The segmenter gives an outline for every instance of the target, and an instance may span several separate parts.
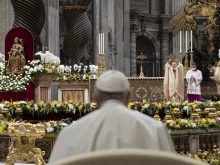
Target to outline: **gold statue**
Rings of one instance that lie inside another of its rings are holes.
[[[46,165],[45,161],[43,159],[44,154],[45,156],[45,152],[40,149],[35,147],[35,140],[39,138],[43,138],[45,134],[45,126],[41,125],[37,125],[26,123],[15,123],[10,125],[8,129],[8,133],[12,140],[13,141],[17,141],[16,147],[11,146],[10,148],[9,146],[9,153],[6,159],[6,165],[14,165],[14,163],[18,160],[26,160],[29,162],[33,162],[37,165]]]
[[[8,51],[9,56],[7,68],[7,73],[23,73],[23,67],[25,66],[26,62],[26,60],[24,56],[24,53],[23,40],[16,37],[15,37],[13,46],[12,47],[10,51],[9,53]]]

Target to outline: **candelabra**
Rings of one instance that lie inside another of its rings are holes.
[[[137,58],[141,60],[140,73],[140,74],[139,78],[143,78],[144,77],[143,68],[142,63],[143,65],[143,60],[147,58],[146,57],[142,52],[141,55],[137,57]]]
[[[105,64],[105,60],[104,56],[106,55],[103,54],[98,54],[98,66],[97,75],[98,77],[103,73],[106,71]]]
[[[182,63],[182,52],[179,53],[179,59],[180,57],[179,62]]]
[[[190,54],[190,67],[191,69],[194,62],[193,59],[193,51],[191,51]]]

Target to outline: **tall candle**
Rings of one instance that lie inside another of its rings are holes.
[[[102,33],[100,33],[100,55],[102,52]]]
[[[180,54],[182,51],[182,31],[180,31]]]
[[[100,32],[98,37],[99,37],[98,41],[99,40],[98,46],[99,50],[99,55],[101,51],[101,47],[100,43],[101,45],[100,39],[100,35],[101,37]]]
[[[191,32],[191,53],[193,49],[193,40],[192,33],[192,29]]]
[[[103,34],[103,55],[104,53],[104,32]]]
[[[186,53],[188,49],[187,46],[187,30],[186,32]]]

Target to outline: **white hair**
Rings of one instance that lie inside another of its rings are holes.
[[[96,88],[95,87],[94,93],[97,99],[102,103],[103,103],[108,100],[113,99],[118,100],[126,104],[127,98],[128,93],[129,95],[129,91],[117,93],[110,93],[101,91]]]

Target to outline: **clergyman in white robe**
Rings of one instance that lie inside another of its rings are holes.
[[[172,141],[164,125],[152,118],[148,116],[129,109],[126,106],[124,102],[114,99],[108,99],[101,104],[100,103],[101,108],[83,117],[62,130],[57,139],[49,160],[49,164],[53,164],[53,163],[72,156],[99,150],[122,149],[148,149],[172,152],[175,152]],[[125,92],[130,90],[130,85],[125,75],[117,71],[110,70],[102,74],[96,82],[96,89],[109,93],[110,93],[109,98],[116,92]]]
[[[189,69],[186,75],[187,85],[187,98],[189,102],[200,101],[201,101],[201,88],[200,83],[202,82],[203,78],[202,73],[201,71],[196,69],[197,68],[192,68],[190,71]]]
[[[169,62],[166,64],[164,70],[165,68],[164,85],[164,96],[166,100],[166,101],[177,102],[182,102],[184,99],[184,69],[182,64],[177,62],[178,61],[174,61],[173,63],[172,61],[172,67]]]

